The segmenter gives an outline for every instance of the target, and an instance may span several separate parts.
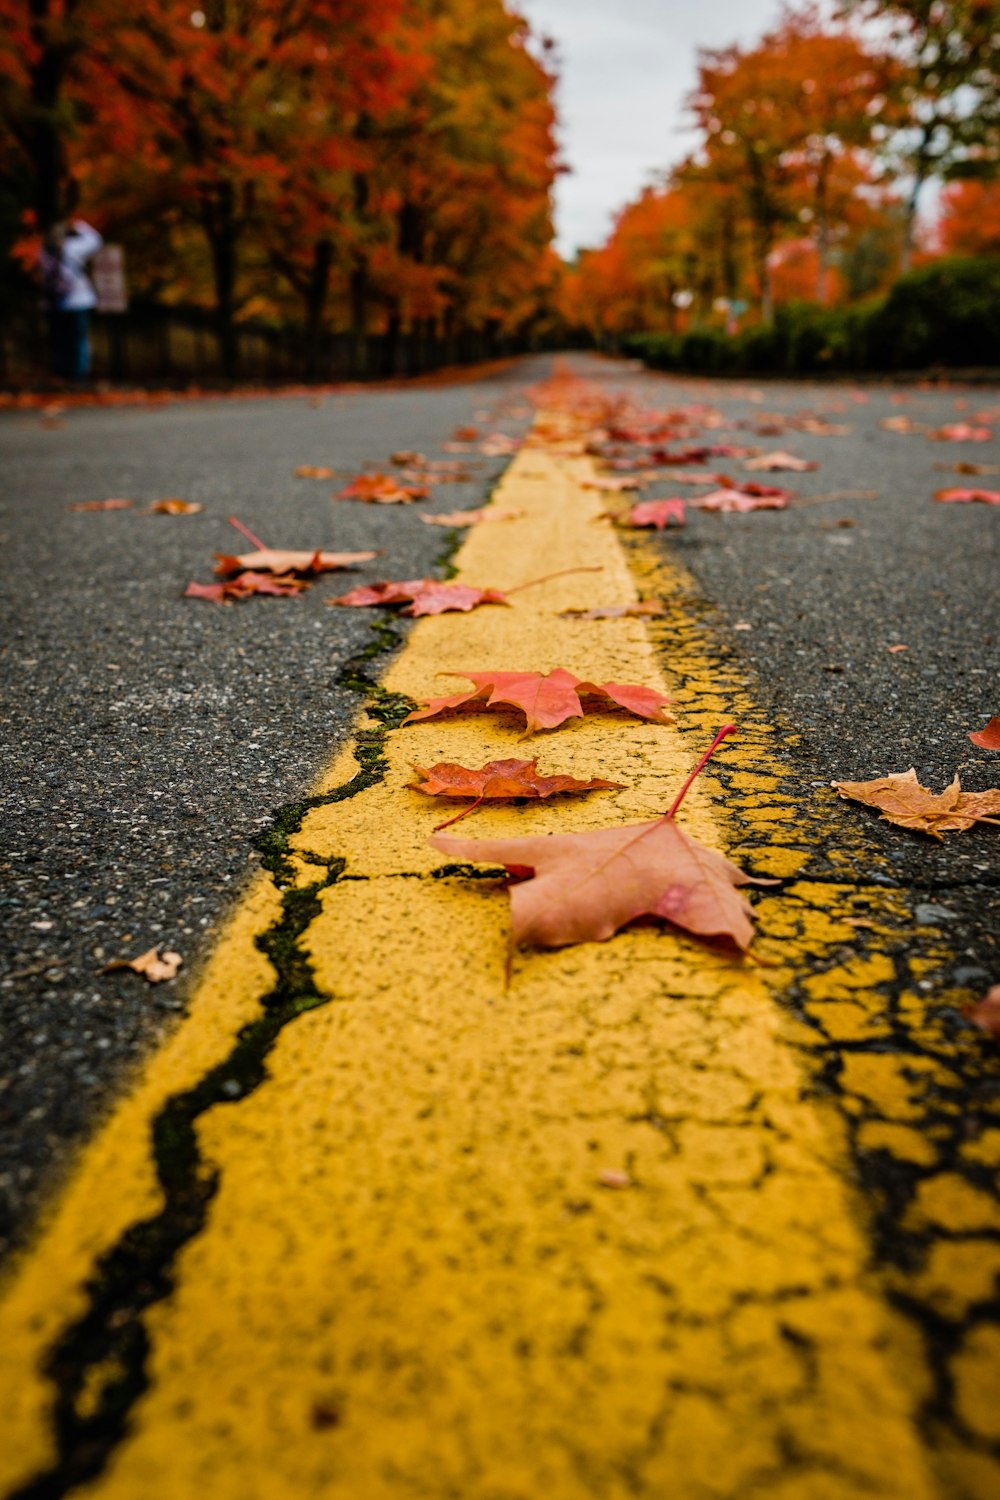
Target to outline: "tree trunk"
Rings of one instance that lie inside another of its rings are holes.
[[[31,36],[38,50],[30,71],[31,118],[22,141],[31,164],[34,181],[34,207],[39,228],[43,233],[76,207],[71,203],[65,149],[58,121],[63,82],[69,57],[75,49],[68,40],[58,41],[52,37],[53,18],[50,0],[30,0]],[[66,4],[63,25],[69,21],[75,8],[75,3]]]
[[[215,204],[205,215],[204,224],[211,251],[216,299],[216,322],[222,372],[226,379],[236,379],[238,362],[235,310],[237,263],[237,234],[233,208],[232,189],[228,183],[222,183]]]
[[[323,238],[314,245],[312,269],[305,299],[305,377],[311,381],[319,378],[321,371],[321,353],[324,311],[328,293],[333,256],[333,245],[329,239]]]

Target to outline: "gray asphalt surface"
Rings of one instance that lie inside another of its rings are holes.
[[[334,484],[292,478],[296,464],[332,464],[344,479],[406,447],[434,456],[455,427],[490,409],[480,428],[520,432],[527,420],[502,414],[551,364],[536,358],[474,383],[347,391],[328,396],[224,400],[66,412],[56,427],[25,413],[0,418],[5,478],[0,518],[3,565],[2,717],[6,743],[2,808],[3,942],[0,976],[0,1253],[125,1071],[183,1007],[187,978],[257,857],[251,843],[279,805],[303,795],[349,725],[359,699],[336,681],[343,664],[373,640],[369,613],[326,609],[323,599],[357,582],[431,572],[446,538],[411,511],[328,502]],[[813,474],[753,477],[794,487],[804,499],[840,489],[878,490],[878,500],[838,500],[750,516],[691,514],[686,528],[661,541],[693,574],[732,631],[731,642],[778,716],[803,738],[788,754],[817,784],[915,768],[937,790],[958,771],[969,790],[1000,782],[1000,756],[975,749],[966,734],[1000,711],[996,593],[1000,508],[933,504],[933,489],[952,483],[1000,486],[1000,476],[976,480],[934,470],[934,463],[1000,462],[1000,442],[948,444],[882,430],[881,417],[905,415],[934,426],[995,408],[1000,432],[1000,392],[866,388],[862,404],[842,385],[769,384],[758,386],[671,380],[616,362],[574,356],[576,370],[661,409],[703,400],[743,427],[705,432],[696,441],[733,440],[789,450],[821,463]],[[955,930],[955,981],[975,987],[1000,982],[996,921],[998,830],[977,829],[941,844],[887,827],[857,808],[873,846],[897,865],[900,882]],[[386,549],[373,565],[321,582],[297,601],[257,599],[225,609],[179,597],[188,579],[210,580],[213,551],[240,550],[231,512],[271,545]],[[181,979],[154,989],[132,974],[97,975],[102,963],[158,944],[185,954]],[[171,494],[205,504],[200,516],[173,518],[129,512],[70,514],[68,503],[122,494],[144,503]],[[809,410],[851,425],[850,436],[756,435],[762,414]],[[505,461],[479,459],[474,483],[438,487],[429,508],[448,510],[479,503]],[[727,458],[710,465],[739,476],[742,463]]]
[[[473,381],[345,391],[322,397],[205,400],[156,406],[68,409],[53,422],[37,413],[0,416],[4,477],[0,502],[0,554],[5,579],[0,607],[0,712],[4,744],[0,836],[0,1256],[38,1197],[124,1074],[183,1009],[191,972],[258,858],[252,844],[279,805],[303,796],[349,727],[360,698],[336,680],[344,664],[373,643],[374,611],[328,609],[323,600],[362,582],[432,573],[450,533],[421,523],[416,508],[329,502],[331,492],[366,467],[391,469],[390,453],[409,448],[435,458],[453,430],[489,410],[482,431],[522,432],[530,419],[502,411],[551,362],[541,359]],[[362,569],[328,575],[297,599],[256,598],[227,607],[180,597],[188,580],[212,581],[213,553],[248,550],[226,519],[232,513],[269,545],[384,553]],[[507,461],[469,454],[474,481],[439,485],[421,510],[452,510],[480,504]],[[179,951],[186,961],[179,980],[154,987],[133,973],[97,973],[109,959],[134,956],[155,945]],[[140,514],[144,504],[170,495],[203,504],[203,513],[186,517]],[[70,513],[70,503],[112,497],[133,498],[132,511]],[[332,465],[336,482],[293,478],[301,464]]]

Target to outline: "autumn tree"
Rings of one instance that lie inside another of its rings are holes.
[[[816,10],[811,8],[787,15],[780,26],[749,51],[737,46],[700,54],[699,83],[689,102],[704,141],[688,175],[716,184],[737,202],[748,228],[761,316],[769,320],[773,309],[770,262],[779,235],[806,221],[815,227],[820,301],[824,300],[835,226],[846,217],[860,183],[871,174],[871,161],[890,102],[891,65],[844,29],[827,29]]]
[[[901,92],[905,113],[896,142],[899,167],[909,177],[901,269],[908,269],[914,248],[916,216],[923,186],[931,177],[995,177],[1000,169],[1000,18],[996,0],[845,0],[844,11],[875,19],[888,29],[888,43],[905,69]]]
[[[938,233],[941,247],[946,253],[967,256],[1000,255],[1000,181],[984,181],[966,180],[950,183],[943,191]]]

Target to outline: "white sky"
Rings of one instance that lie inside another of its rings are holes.
[[[515,0],[514,7],[528,19],[534,32],[555,37],[561,61],[560,106],[562,156],[573,172],[560,178],[557,187],[557,246],[569,258],[579,247],[603,244],[615,213],[649,181],[653,173],[680,160],[692,146],[695,138],[685,131],[684,99],[696,81],[696,49],[753,41],[778,21],[781,0],[655,0]]]

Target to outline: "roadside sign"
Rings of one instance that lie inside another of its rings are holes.
[[[90,263],[88,270],[94,285],[97,297],[97,311],[104,313],[125,313],[128,306],[123,249],[120,245],[105,244],[94,256]]]

